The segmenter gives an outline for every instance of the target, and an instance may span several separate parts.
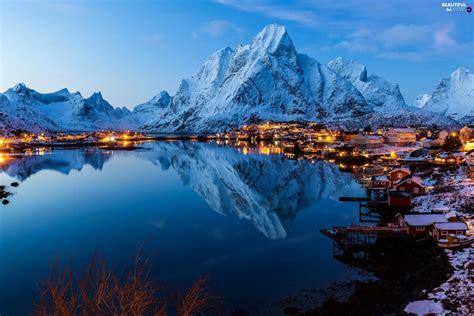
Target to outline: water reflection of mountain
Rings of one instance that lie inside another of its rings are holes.
[[[325,199],[334,199],[343,194],[351,195],[362,194],[362,190],[349,173],[341,173],[336,165],[319,162],[289,160],[280,155],[245,155],[232,148],[213,144],[184,142],[158,142],[150,144],[151,150],[128,153],[151,161],[165,170],[172,168],[178,173],[184,185],[188,185],[204,199],[213,210],[224,215],[233,215],[250,220],[266,237],[273,239],[285,238],[289,229],[299,210],[312,206]],[[96,149],[55,151],[41,155],[25,156],[13,159],[1,167],[4,172],[23,181],[41,170],[55,170],[67,175],[72,170],[81,170],[86,164],[101,170],[112,154]]]
[[[11,176],[23,181],[32,175],[42,170],[54,170],[64,174],[69,174],[71,170],[81,171],[85,165],[90,165],[95,169],[101,170],[106,162],[111,156],[111,154],[107,154],[100,150],[96,149],[88,149],[86,150],[63,150],[61,151],[47,152],[42,155],[23,156],[12,158],[6,164],[1,167],[2,171]]]
[[[191,186],[209,205],[214,210],[224,215],[235,215],[249,220],[267,237],[273,239],[285,238],[290,227],[298,211],[313,205],[322,200],[337,197],[344,194],[362,194],[360,186],[353,180],[350,174],[340,172],[336,165],[329,164],[322,162],[298,161],[290,160],[278,155],[244,155],[231,148],[209,144],[184,142],[174,142],[172,143],[153,143],[152,151],[145,153],[147,157],[165,169],[172,168],[178,172],[184,184]]]

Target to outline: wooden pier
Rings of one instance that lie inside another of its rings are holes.
[[[393,226],[385,226],[381,227],[375,226],[351,225],[353,226],[346,227],[340,226],[336,226],[331,229],[321,230],[321,233],[333,239],[337,238],[339,236],[346,235],[351,233],[366,234],[385,235],[383,236],[390,235],[397,235],[405,233],[407,229]]]
[[[368,197],[339,197],[339,201],[344,202],[356,202],[368,201],[372,200]]]

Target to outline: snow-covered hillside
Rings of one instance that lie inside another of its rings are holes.
[[[368,76],[366,66],[363,65],[354,60],[350,60],[340,57],[328,62],[328,67],[335,72],[352,83],[363,96],[371,110],[378,112],[384,112],[403,109],[406,108],[405,100],[399,89],[398,85],[390,83],[383,78],[375,75]]]
[[[70,93],[67,89],[63,89],[56,92],[44,94],[39,93],[23,84],[18,84],[0,95],[0,125],[3,130],[9,130],[20,129],[32,131],[83,131],[103,129],[124,129],[135,128],[137,124],[129,110],[125,108],[113,108],[102,96],[100,92],[94,94],[88,98],[83,98],[79,92],[74,93]]]
[[[144,103],[138,105],[134,107],[132,114],[133,114],[134,118],[137,122],[137,126],[141,126],[159,116],[165,111],[166,111],[172,99],[167,91],[162,91],[150,100]]]
[[[441,80],[424,107],[427,110],[446,115],[462,123],[467,123],[474,124],[474,74],[467,69],[463,68],[458,68],[448,77]]]

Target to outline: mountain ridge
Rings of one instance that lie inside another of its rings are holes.
[[[226,47],[211,54],[197,73],[182,81],[175,95],[171,96],[164,90],[148,101],[135,106],[132,111],[124,107],[115,109],[98,91],[85,99],[80,92],[72,93],[66,88],[50,93],[38,93],[21,82],[0,95],[0,128],[5,131],[16,129],[36,131],[85,131],[101,129],[132,129],[150,132],[218,132],[240,127],[245,124],[263,121],[313,121],[339,128],[352,128],[386,126],[422,125],[457,126],[463,123],[474,123],[474,79],[469,70],[462,68],[455,70],[449,77],[442,79],[431,95],[420,95],[413,107],[407,104],[397,84],[391,83],[382,77],[369,73],[367,67],[354,60],[341,57],[335,58],[325,65],[307,55],[298,53],[285,27],[272,23],[264,28],[246,45],[240,45],[234,49]]]

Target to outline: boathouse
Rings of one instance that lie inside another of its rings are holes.
[[[402,208],[407,209],[411,207],[411,194],[408,192],[389,191],[391,190],[388,191],[388,205],[391,207]]]

